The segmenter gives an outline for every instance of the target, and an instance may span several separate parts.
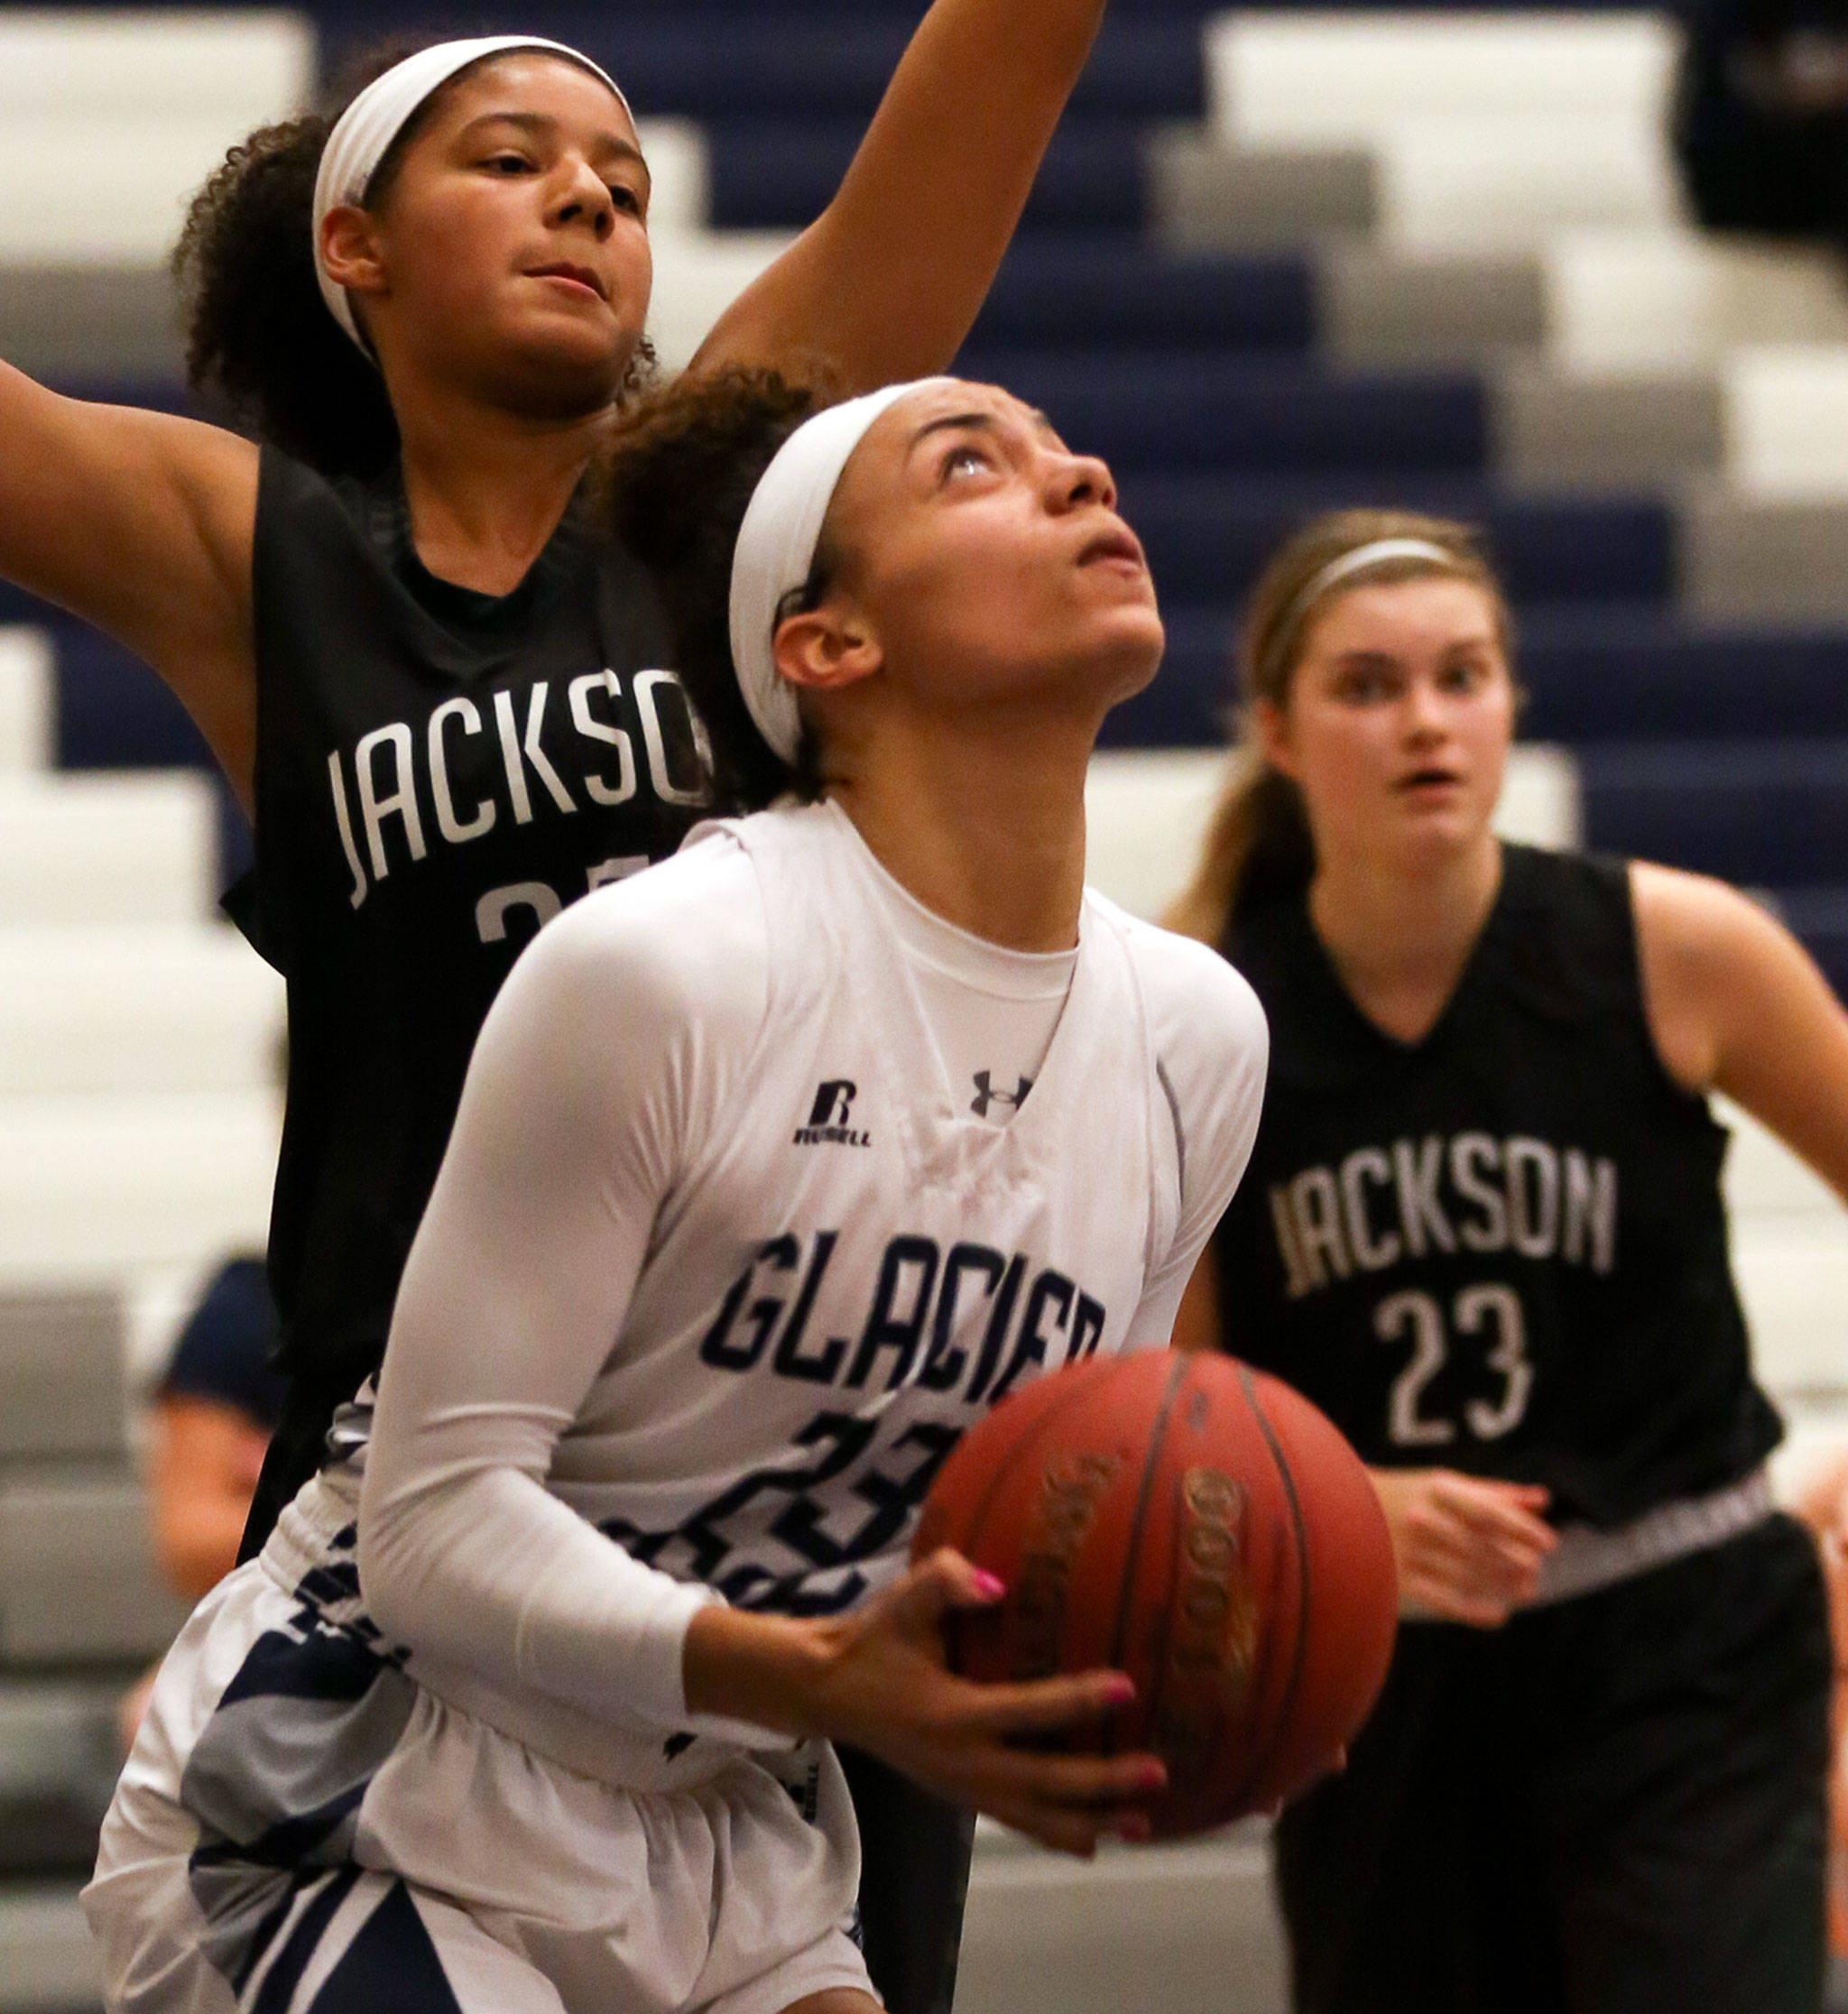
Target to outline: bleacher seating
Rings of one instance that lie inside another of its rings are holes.
[[[9,926],[68,923],[181,923],[197,921],[208,912],[216,871],[212,790],[191,771],[151,771],[87,775],[16,775],[0,779],[0,918]]]
[[[49,761],[51,747],[54,660],[51,641],[42,630],[18,626],[0,628],[0,777],[38,770]]]
[[[956,2000],[958,2014],[1126,2014],[1152,2005],[1217,2014],[1281,2014],[1285,2005],[1285,1959],[1273,1925],[1263,1827],[1251,1824],[1199,1844],[1103,1849],[1089,1865],[1057,1860],[985,1823],[978,1827]]]
[[[94,1860],[96,1832],[120,1768],[114,1686],[90,1679],[55,1681],[13,1680],[0,1693],[0,1810],[7,1820],[0,1829],[0,1876],[86,1876]],[[7,1942],[0,1929],[0,1968],[5,1966]]]
[[[1518,835],[1647,852],[1759,886],[1848,991],[1848,291],[1834,266],[1797,248],[1705,239],[1684,226],[1662,135],[1678,39],[1669,18],[1614,6],[1244,10],[1220,14],[1196,0],[1113,0],[1108,26],[963,362],[1040,402],[1072,441],[1110,455],[1164,591],[1170,652],[1156,686],[1114,715],[1092,782],[1094,874],[1144,913],[1172,897],[1219,785],[1237,608],[1263,555],[1293,522],[1337,504],[1404,504],[1483,524],[1515,601],[1527,708],[1502,821]],[[119,646],[0,586],[0,2014],[86,2006],[95,1970],[69,1899],[106,1786],[114,1688],[170,1624],[138,1526],[122,1363],[217,1245],[260,1239],[274,1139],[278,984],[209,914],[212,895],[247,843],[184,713]],[[360,43],[441,17],[426,0],[319,0],[299,14],[39,13],[0,7],[0,356],[84,395],[184,408],[166,252],[184,196],[230,138],[305,101],[313,75]],[[577,41],[610,63],[635,98],[655,176],[656,346],[670,368],[832,191],[923,0],[671,0],[467,8],[466,28],[513,26]],[[1252,1839],[1162,1856],[1109,1854],[1082,1873],[983,1833],[959,2005],[963,2014],[1110,2014],[1141,2003],[1154,1969],[1178,2004],[1277,2014],[1282,1990]],[[1839,1206],[1755,1126],[1741,1121],[1728,1171],[1738,1262],[1767,1376],[1803,1418],[1848,1394],[1837,1312],[1848,1300],[1848,1231]]]
[[[193,12],[171,9],[83,14],[0,8],[0,262],[31,266],[105,262],[154,266],[164,261],[191,192],[232,144],[254,126],[297,109],[312,88],[316,39],[304,18],[291,12]]]

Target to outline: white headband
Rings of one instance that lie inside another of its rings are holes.
[[[1428,540],[1414,538],[1385,538],[1360,546],[1336,558],[1315,574],[1292,603],[1287,619],[1274,633],[1280,638],[1289,636],[1301,618],[1331,587],[1355,574],[1392,559],[1416,559],[1435,562],[1453,568],[1462,564],[1459,555]]]
[[[846,463],[866,432],[887,409],[913,392],[956,381],[937,376],[890,386],[826,409],[803,422],[785,441],[761,477],[746,510],[735,543],[730,579],[729,627],[733,658],[744,703],[765,742],[787,763],[794,763],[802,731],[794,692],[776,669],[772,646],[780,612],[789,594],[805,586],[811,573],[823,522]]]
[[[628,101],[603,68],[578,51],[542,37],[502,35],[447,42],[414,53],[383,74],[358,94],[337,121],[324,149],[316,179],[311,217],[312,248],[319,288],[330,312],[350,338],[372,360],[345,291],[329,278],[321,260],[321,225],[331,208],[346,204],[361,204],[383,156],[411,117],[444,83],[464,69],[489,55],[513,50],[543,50],[574,61],[603,81],[629,112]]]

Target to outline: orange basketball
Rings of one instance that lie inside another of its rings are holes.
[[[1384,1517],[1360,1460],[1324,1414],[1284,1384],[1230,1358],[1148,1352],[1065,1368],[1012,1394],[965,1436],[932,1485],[913,1544],[913,1557],[949,1545],[1006,1584],[1002,1603],[956,1617],[949,1652],[957,1671],[979,1680],[1024,1679],[1106,1667],[1126,1671],[1138,1687],[1135,1702],[1113,1714],[1103,1736],[1109,1751],[1151,1750],[1167,1762],[1170,1786],[1150,1811],[1158,1838],[1199,1832],[1286,1800],[1333,1768],[1378,1697],[1391,1654],[1397,1613],[1394,1565]]]

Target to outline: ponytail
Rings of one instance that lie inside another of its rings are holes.
[[[1315,871],[1314,843],[1298,785],[1267,765],[1247,746],[1234,751],[1230,779],[1211,815],[1196,873],[1165,919],[1171,929],[1217,945],[1232,915],[1263,897],[1292,893],[1307,887]]]

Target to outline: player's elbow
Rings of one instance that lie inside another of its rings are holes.
[[[429,1631],[428,1576],[418,1571],[421,1553],[415,1505],[374,1487],[370,1476],[362,1491],[357,1527],[356,1559],[361,1596],[367,1616],[392,1645],[416,1649],[426,1640]]]

